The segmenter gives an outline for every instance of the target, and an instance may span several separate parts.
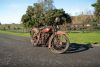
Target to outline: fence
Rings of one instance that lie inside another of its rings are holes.
[[[29,29],[24,28],[21,24],[7,24],[3,25],[0,25],[0,30],[7,31],[18,32],[22,33],[29,32]]]
[[[84,23],[86,24],[70,24],[66,25],[66,24],[60,26],[60,29],[63,30],[67,30],[69,32],[87,32],[96,31],[100,31],[100,24],[95,24],[97,23],[93,24],[89,23],[88,24]],[[23,32],[21,33],[29,32],[30,29],[27,29],[22,26],[19,24],[15,25],[11,26],[13,25],[0,25],[0,30],[8,31],[17,32]]]
[[[89,23],[85,23],[87,24],[75,24],[67,25],[67,30],[70,31],[78,31],[87,32],[96,31],[100,31],[100,24],[94,23],[95,24],[91,23],[93,24]]]

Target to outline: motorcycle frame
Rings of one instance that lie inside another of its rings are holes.
[[[46,28],[51,28],[52,31],[45,32],[48,34],[51,33],[53,34],[49,35],[49,36],[46,42],[42,43],[48,46],[48,48],[51,48],[51,44],[49,44],[49,41],[52,36],[57,35],[62,35],[66,33],[63,31],[58,31],[60,30],[56,27],[58,26],[50,26],[52,27],[48,27]],[[41,38],[41,34],[45,34],[46,33],[42,32],[43,29],[39,31],[36,36],[38,37],[38,44],[40,39]],[[42,40],[41,43],[43,41],[43,37],[42,36]],[[41,44],[40,46],[42,46]]]

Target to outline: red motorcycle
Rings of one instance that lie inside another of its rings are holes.
[[[66,33],[63,31],[59,31],[57,27],[58,26],[52,26],[50,27],[49,25],[48,27],[40,28],[33,27],[30,32],[31,36],[31,42],[33,45],[34,46],[45,46],[49,48],[52,52],[57,53],[62,53],[66,52],[70,44],[69,40]]]

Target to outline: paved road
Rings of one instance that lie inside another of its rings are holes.
[[[92,49],[90,45],[88,46],[84,44],[85,45],[71,44],[70,48],[67,53],[63,54],[54,54],[51,52],[45,47],[33,47],[30,42],[28,37],[20,37],[9,35],[0,34],[0,67],[100,67],[100,46],[93,46],[93,47]]]

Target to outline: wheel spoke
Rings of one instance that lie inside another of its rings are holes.
[[[66,35],[57,35],[53,38],[52,43],[53,44],[52,47],[57,50],[61,50],[65,49],[68,44],[67,43],[68,40],[67,39],[65,36]]]

